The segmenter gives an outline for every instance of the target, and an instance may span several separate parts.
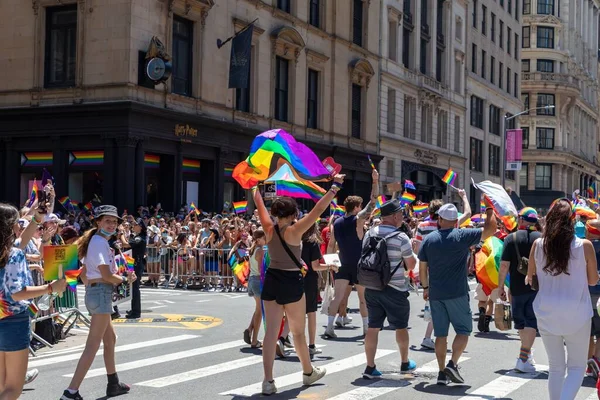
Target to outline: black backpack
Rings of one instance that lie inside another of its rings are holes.
[[[390,281],[393,276],[403,263],[403,259],[392,271],[388,257],[386,240],[403,232],[399,229],[384,237],[374,236],[369,237],[368,241],[364,243],[358,265],[358,283],[363,287],[379,291],[383,291]]]

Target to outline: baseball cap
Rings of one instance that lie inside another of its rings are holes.
[[[526,221],[532,223],[537,223],[538,221],[538,216],[537,212],[534,208],[530,207],[526,207],[522,209],[521,209],[519,213],[519,217],[523,218]]]
[[[120,216],[118,214],[117,209],[115,206],[109,205],[101,205],[94,209],[94,218],[96,219],[102,216],[109,216],[117,218],[120,222],[122,220]]]
[[[44,223],[48,223],[50,222],[59,224],[59,225],[67,223],[66,222],[66,220],[63,220],[59,218],[56,214],[52,213],[53,214],[49,214],[44,217]]]
[[[448,203],[449,204],[445,204],[438,209],[437,215],[442,218],[449,221],[453,221],[458,220],[458,212],[454,204]]]

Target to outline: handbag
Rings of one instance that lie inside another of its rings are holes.
[[[284,249],[289,256],[295,264],[300,270],[303,276],[305,276],[307,271],[306,265],[298,259],[288,246],[281,235],[279,227],[276,223],[274,227],[274,228],[281,243]]]
[[[512,329],[512,316],[511,307],[510,303],[506,303],[500,301],[495,304],[494,316],[494,320],[496,328],[501,331],[506,331]]]
[[[529,260],[525,257],[521,257],[519,249],[517,242],[517,234],[515,231],[513,239],[513,242],[518,260],[517,271],[525,276],[527,276]],[[539,288],[539,284],[537,274],[534,273],[532,279],[531,285],[531,289],[537,291]],[[529,242],[529,231],[527,231],[528,240]]]
[[[321,308],[320,313],[324,315],[328,315],[328,310],[332,300],[334,296],[334,288],[332,284],[331,273],[330,271],[327,271],[327,276],[325,280],[325,287],[324,292],[322,298]]]

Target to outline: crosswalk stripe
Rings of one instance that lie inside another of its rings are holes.
[[[181,373],[134,384],[136,385],[157,388],[161,388],[197,379],[204,378],[209,376],[228,372],[237,369],[257,364],[262,362],[262,356],[255,355],[241,359],[228,361],[223,363]]]
[[[408,385],[409,384],[403,385],[397,380],[389,379],[385,379],[386,374],[382,379],[366,386],[363,386],[330,398],[327,400],[370,400],[389,393]],[[413,374],[437,372],[439,368],[437,364],[437,360],[433,360],[416,369]],[[461,363],[470,359],[467,357],[460,357],[458,362]]]
[[[364,352],[357,355],[326,364],[322,366],[327,369],[327,376],[331,374],[354,368],[366,363],[366,357]],[[220,393],[220,395],[226,396],[227,395],[247,397],[260,393],[262,389],[262,382],[257,383],[235,389]],[[302,374],[300,370],[298,372],[275,378],[275,381],[278,389],[300,383],[302,380]],[[397,350],[378,350],[375,358],[377,359],[397,352]],[[117,367],[119,371],[121,370]]]
[[[158,339],[149,341],[130,344],[116,347],[115,349],[115,353],[138,349],[181,341],[192,339],[199,337],[198,335],[186,335],[188,334]],[[50,357],[40,360],[35,360],[30,361],[28,367],[31,368],[36,368],[42,366],[63,362],[77,360],[79,359],[82,353],[81,351],[74,354],[65,355],[54,357]],[[103,349],[99,349],[97,356],[103,355]]]
[[[117,371],[121,372],[149,366],[196,356],[243,346],[246,344],[243,340],[238,340],[236,341],[228,342],[210,346],[187,350],[139,360],[117,365]],[[105,367],[90,370],[86,376],[88,378],[100,376],[104,376],[106,373]],[[71,378],[74,375],[72,374],[62,376]]]
[[[599,396],[595,389],[594,390],[585,400],[598,400]]]
[[[535,364],[537,371],[534,373],[522,373],[512,370],[488,383],[478,388],[472,392],[461,398],[458,400],[484,400],[496,398],[503,398],[532,380],[542,373],[548,370],[548,366]]]

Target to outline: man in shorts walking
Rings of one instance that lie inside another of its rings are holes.
[[[441,385],[447,385],[449,379],[455,383],[465,383],[458,370],[457,362],[468,344],[468,338],[472,331],[472,317],[469,299],[469,288],[467,280],[468,272],[467,262],[470,254],[470,247],[493,235],[496,230],[496,220],[491,208],[486,211],[486,221],[483,229],[457,229],[458,212],[454,204],[444,204],[438,211],[438,219],[439,229],[429,234],[422,243],[419,253],[419,270],[424,299],[429,300],[435,336],[435,350],[439,371],[437,383]],[[452,356],[446,367],[447,339],[450,323],[457,333],[452,346]]]

